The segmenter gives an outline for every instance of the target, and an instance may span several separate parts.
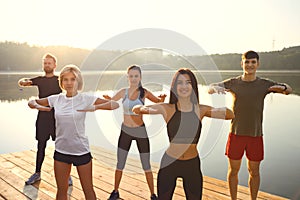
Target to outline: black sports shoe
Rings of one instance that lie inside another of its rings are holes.
[[[158,200],[158,196],[157,198],[156,194],[152,194],[150,198],[152,199],[150,200]]]
[[[26,185],[30,185],[35,183],[36,182],[41,180],[41,177],[39,172],[37,172],[33,174],[25,183]]]
[[[119,198],[119,192],[114,190],[111,192],[109,199],[108,197],[108,200],[118,200]]]
[[[68,183],[69,186],[73,186],[73,183],[72,178],[73,177],[69,176]]]

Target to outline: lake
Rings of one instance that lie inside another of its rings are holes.
[[[269,94],[265,99],[264,122],[265,159],[261,165],[261,185],[260,190],[292,199],[300,199],[300,161],[299,157],[300,149],[300,126],[298,113],[300,109],[300,96],[296,95]],[[0,132],[2,140],[0,149],[0,153],[6,153],[27,150],[36,148],[35,133],[35,123],[37,111],[28,108],[27,103],[29,98],[36,95],[36,87],[24,88],[18,87],[16,83],[20,77],[34,77],[38,73],[7,73],[0,75],[1,90],[0,95],[1,128]],[[227,166],[227,159],[224,152],[229,129],[230,121],[205,119],[203,121],[203,128],[198,146],[201,158],[203,175],[226,180]],[[122,108],[112,111],[99,111],[87,114],[86,127],[91,145],[100,146],[115,151],[119,134],[120,125],[122,121]],[[100,96],[104,94],[113,94],[118,88],[126,86],[126,77],[123,72],[113,72],[103,75],[98,72],[84,72],[85,82],[85,90],[95,92]],[[151,161],[159,162],[163,152],[168,147],[168,140],[166,132],[166,126],[160,115],[144,116],[150,140],[151,150]],[[217,77],[211,72],[198,72],[200,103],[216,106],[231,106],[232,98],[230,94],[224,95],[208,95],[206,83]],[[169,95],[169,86],[174,72],[151,72],[151,74],[143,74],[143,85],[158,94],[165,93]],[[267,77],[277,81],[289,83],[294,89],[300,86],[299,81],[300,73],[288,73],[268,72]],[[239,179],[241,185],[247,185],[248,174],[244,157],[240,172]],[[236,75],[241,72],[228,71],[220,74],[221,78],[227,78]],[[132,156],[139,156],[135,143],[130,150]],[[50,140],[47,145],[55,145]]]

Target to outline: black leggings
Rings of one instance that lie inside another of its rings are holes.
[[[44,160],[45,155],[45,151],[47,142],[47,140],[38,140],[37,148],[36,163],[36,168],[35,172],[41,172],[41,168]]]
[[[203,178],[200,167],[200,160],[198,156],[192,159],[188,160],[178,160],[169,156],[165,153],[161,161],[161,165],[158,174],[157,187],[158,185],[158,196],[159,200],[171,200],[176,186],[176,181],[179,176],[183,179],[183,186],[186,196],[187,200],[202,200]]]
[[[118,170],[122,170],[124,169],[129,150],[132,142],[132,140],[136,140],[137,145],[140,155],[140,157],[142,165],[144,171],[149,171],[151,170],[150,161],[150,151],[149,138],[148,138],[146,130],[145,125],[143,125],[139,127],[128,127],[122,124],[121,131],[118,143],[117,160],[117,168]]]

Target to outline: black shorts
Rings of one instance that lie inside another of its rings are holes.
[[[62,162],[69,164],[74,164],[72,165],[76,166],[84,165],[90,162],[92,158],[92,156],[90,152],[82,155],[71,155],[65,154],[55,151],[53,156],[54,160]]]
[[[54,142],[56,137],[55,131],[56,133],[56,127],[55,122],[54,111],[52,110],[49,112],[43,111],[39,111],[38,114],[36,122],[36,139],[40,141],[45,141],[49,140],[50,136]]]

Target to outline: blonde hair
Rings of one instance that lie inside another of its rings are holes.
[[[50,58],[53,59],[54,63],[56,64],[57,63],[57,59],[54,55],[50,53],[46,53],[43,57],[42,59],[45,60],[46,58]]]
[[[76,65],[72,64],[67,64],[69,65],[64,66],[60,72],[59,79],[59,84],[62,89],[64,89],[62,85],[63,76],[67,73],[71,72],[72,73],[75,75],[77,83],[78,83],[78,88],[77,88],[79,91],[83,89],[83,78],[80,70]]]

